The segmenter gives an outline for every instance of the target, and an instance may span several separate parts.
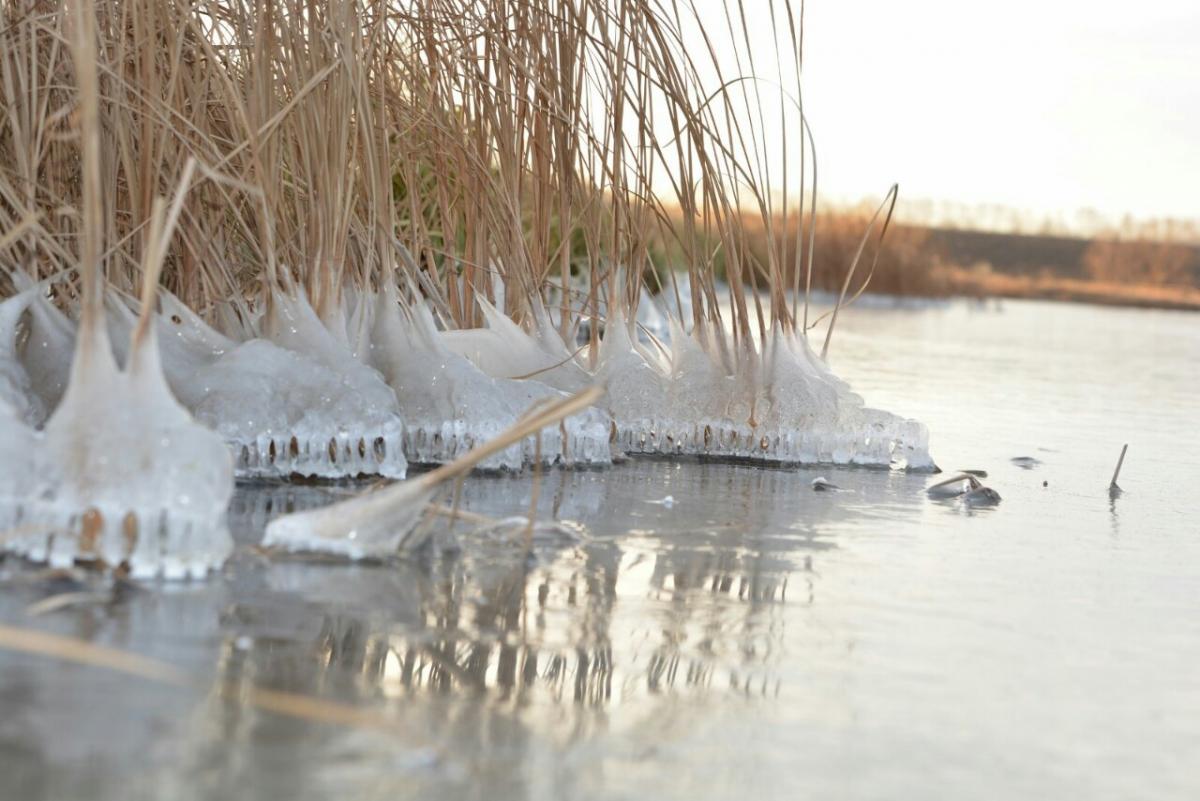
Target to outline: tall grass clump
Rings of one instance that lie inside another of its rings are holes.
[[[403,475],[408,461],[447,463],[516,422],[526,409],[602,381],[609,391],[603,403],[489,457],[484,467],[515,468],[527,463],[604,464],[627,452],[685,453],[772,461],[928,465],[923,427],[865,407],[808,346],[817,229],[815,148],[800,92],[804,20],[790,1],[765,4],[579,0],[93,0],[81,6],[94,25],[94,70],[98,87],[93,160],[81,134],[81,63],[69,57],[72,14],[49,0],[6,0],[0,13],[0,264],[9,294],[25,297],[6,342],[28,424],[42,426],[66,391],[63,358],[87,312],[85,264],[95,257],[115,356],[127,361],[135,327],[158,331],[166,380],[183,405],[229,444],[240,475]],[[847,257],[843,300],[860,292],[890,217],[893,191]],[[670,300],[669,334],[638,327],[638,308],[648,285]],[[148,279],[162,287],[147,321],[139,324],[136,298]],[[178,197],[169,238],[154,225],[159,197]],[[104,196],[90,209],[80,164],[94,164]],[[153,249],[156,275],[144,267]]]

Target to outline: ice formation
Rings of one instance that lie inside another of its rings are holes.
[[[446,463],[500,434],[536,405],[564,397],[564,393],[534,379],[518,380],[488,376],[467,358],[449,349],[436,328],[431,313],[421,304],[401,308],[393,291],[382,292],[374,299],[375,313],[368,358],[371,365],[380,371],[396,393],[405,417],[405,450],[411,462]],[[592,407],[541,434],[540,457],[547,464],[580,465],[603,465],[611,463],[609,440],[611,425],[608,415]],[[538,458],[537,442],[531,437],[497,453],[477,466],[484,469],[518,469]],[[502,329],[497,339],[509,332]]]
[[[976,476],[969,473],[961,473],[950,478],[938,482],[927,487],[927,495],[931,498],[937,500],[958,499],[970,506],[992,506],[997,504],[1001,501],[1001,497],[997,491],[984,485]]]
[[[235,452],[239,477],[303,475],[326,478],[371,474],[402,479],[409,461],[428,464],[447,463],[504,430],[537,403],[563,397],[563,393],[539,381],[493,378],[447,346],[424,305],[401,306],[393,289],[371,294],[347,288],[340,303],[322,320],[301,292],[272,294],[268,313],[248,328],[260,334],[239,343],[216,331],[166,292],[155,322],[163,338],[168,381],[178,397],[201,421],[220,432]],[[601,465],[610,463],[610,420],[603,410],[589,409],[542,434],[540,456],[546,464]],[[489,458],[479,466],[485,469],[518,469],[534,460],[538,444],[531,438]],[[134,322],[132,309],[118,300],[110,304],[114,325],[126,331]],[[496,311],[500,338],[512,334],[499,320],[516,327]],[[578,368],[573,384],[588,379]],[[515,340],[529,348],[537,347],[527,340]]]
[[[665,340],[669,337],[672,320],[681,321],[686,330],[690,328],[692,316],[691,281],[688,273],[679,273],[674,276],[674,283],[664,276],[656,294],[644,283],[640,290],[638,303],[634,319],[639,341],[646,342],[653,338]],[[588,282],[581,277],[574,279],[568,289],[567,329],[574,327],[580,339],[586,341],[593,312],[601,321],[609,318],[609,303],[605,297],[590,299]],[[550,321],[555,328],[561,327],[563,316],[562,307],[563,291],[554,285],[547,290],[546,308]],[[718,294],[728,289],[724,284],[716,281]]]
[[[499,378],[522,378],[535,377],[538,381],[567,392],[574,392],[592,383],[593,379],[574,357],[575,353],[568,348],[554,328],[549,316],[541,306],[535,303],[532,315],[534,333],[528,333],[493,305],[480,298],[479,302],[486,324],[483,328],[448,331],[441,333],[442,341],[448,349],[468,359],[487,374]]]
[[[563,397],[564,392],[539,380],[493,377],[447,345],[447,341],[478,344],[476,357],[504,371],[560,363],[551,373],[559,384],[577,388],[591,381],[551,329],[542,344],[489,306],[489,328],[449,333],[438,330],[427,308],[399,304],[394,290],[362,294],[346,289],[346,305],[323,322],[301,292],[272,294],[269,312],[258,319],[229,316],[225,324],[234,336],[216,330],[170,293],[162,290],[152,324],[159,337],[164,372],[173,395],[201,422],[221,434],[233,452],[238,477],[346,477],[369,473],[402,479],[409,460],[429,464],[446,463],[502,431],[536,405]],[[60,402],[77,326],[33,286],[0,305],[0,396],[28,424],[37,427]],[[592,408],[541,434],[540,455],[544,464],[609,465],[611,420],[604,410]],[[126,360],[130,335],[137,322],[136,301],[110,289],[106,298],[108,332],[119,362]],[[540,450],[532,437],[488,458],[482,469],[518,469],[533,462]]]
[[[223,563],[233,545],[225,524],[225,511],[234,483],[229,454],[218,436],[195,422],[173,397],[163,377],[154,335],[148,331],[136,339],[124,371],[118,368],[102,322],[78,340],[66,390],[42,432],[35,431],[5,403],[0,411],[0,448],[8,475],[4,475],[3,521],[9,531],[4,548],[36,561],[62,567],[78,560],[99,560],[110,566],[125,564],[134,576],[178,578],[203,575]],[[18,360],[8,364],[14,372],[24,369]]]
[[[38,494],[39,486],[40,434],[26,424],[6,398],[0,398],[0,546],[5,550],[11,549],[13,542],[26,534],[26,505]]]
[[[922,424],[869,408],[811,352],[805,339],[776,331],[760,350],[747,346],[735,357],[721,357],[725,343],[703,328],[685,335],[677,326],[673,332],[669,358],[632,338],[629,326],[617,314],[606,328],[600,362],[617,433],[616,445],[626,453],[696,455],[787,464],[848,464],[928,470],[934,467],[928,452],[928,433]]]
[[[6,416],[30,426],[36,426],[44,420],[45,412],[41,399],[33,392],[29,375],[22,365],[19,354],[20,342],[26,330],[20,322],[27,311],[31,300],[30,292],[19,294],[0,303],[0,403]]]
[[[268,322],[261,323],[265,335],[238,342],[216,331],[175,298],[165,292],[155,323],[163,342],[164,363],[169,384],[178,398],[201,422],[220,433],[234,453],[239,477],[301,476],[333,478],[372,473],[400,479],[408,466],[403,454],[403,423],[394,394],[377,372],[359,363],[345,346],[324,327],[302,294],[291,296],[275,293]],[[128,330],[135,320],[129,305],[118,300],[110,302],[114,330]]]
[[[27,425],[40,427],[62,398],[67,386],[75,341],[75,324],[49,301],[42,285],[35,283],[18,272],[12,276],[20,291],[0,305],[0,395]]]
[[[154,322],[162,340],[163,360],[170,388],[197,419],[220,433],[232,447],[241,477],[302,475],[332,478],[368,473],[403,478],[407,462],[446,463],[502,431],[532,407],[600,378],[610,390],[605,409],[591,409],[542,434],[541,459],[548,464],[603,465],[619,454],[684,454],[780,463],[829,463],[931,469],[926,430],[918,423],[869,408],[814,355],[803,338],[776,331],[764,346],[732,354],[707,326],[688,333],[673,319],[669,347],[636,335],[618,312],[605,328],[595,376],[585,369],[586,355],[568,349],[544,311],[535,311],[532,334],[483,301],[485,328],[442,332],[425,305],[399,303],[393,288],[374,293],[346,291],[346,302],[329,321],[320,319],[302,293],[274,293],[265,319],[250,322],[261,335],[239,342],[214,330],[173,296],[164,293]],[[18,416],[35,426],[55,404],[64,378],[54,368],[73,338],[72,323],[34,288],[0,304],[0,394]],[[514,445],[480,465],[483,469],[518,469],[536,458],[533,439]],[[110,294],[110,327],[115,342],[126,341],[136,319],[130,302]],[[27,375],[18,381],[4,365],[24,365]],[[18,319],[28,330],[22,346]]]
[[[470,470],[494,455],[547,427],[556,425],[590,407],[599,399],[602,390],[593,386],[577,394],[556,399],[535,414],[528,415],[487,442],[431,472],[330,506],[280,516],[267,525],[263,541],[263,546],[285,551],[326,553],[350,559],[385,558],[401,551],[419,548],[427,539],[417,524],[425,514],[434,493],[441,484]]]
[[[533,333],[527,333],[495,308],[484,305],[486,328],[442,333],[442,341],[491,376],[534,375],[566,390],[600,378],[608,389],[607,408],[613,419],[612,451],[616,454],[688,455],[783,464],[846,464],[926,470],[935,469],[928,451],[928,432],[920,423],[870,408],[812,352],[804,338],[776,329],[763,347],[744,346],[738,353],[709,326],[686,333],[679,318],[670,314],[670,347],[648,336],[617,309],[606,323],[595,377],[583,369],[586,360],[569,351],[545,314],[535,307]]]

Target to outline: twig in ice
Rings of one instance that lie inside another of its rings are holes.
[[[1109,488],[1110,493],[1119,493],[1122,491],[1117,483],[1119,476],[1128,447],[1127,443],[1123,445]]]

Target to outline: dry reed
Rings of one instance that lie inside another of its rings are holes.
[[[713,18],[686,0],[611,3],[606,0],[418,0],[338,0],[320,5],[292,0],[94,0],[101,172],[103,271],[109,286],[132,294],[139,285],[155,197],[170,197],[185,182],[175,235],[162,253],[162,283],[210,321],[244,320],[269,307],[269,290],[305,291],[322,317],[335,315],[343,288],[396,283],[405,299],[427,299],[447,328],[479,324],[476,298],[505,299],[505,311],[519,323],[557,303],[564,335],[601,319],[605,308],[637,305],[643,280],[676,294],[673,262],[690,270],[694,324],[711,324],[726,351],[774,326],[798,329],[796,302],[811,283],[815,237],[815,156],[800,93],[803,18],[788,2],[753,9],[756,41],[743,2],[730,2]],[[0,13],[0,219],[0,270],[58,279],[56,293],[69,305],[80,297],[85,250],[78,82],[65,52],[67,17],[61,5],[45,0],[8,0]],[[713,280],[718,272],[729,280],[728,320]],[[781,132],[783,153],[766,152]]]

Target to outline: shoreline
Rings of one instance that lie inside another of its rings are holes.
[[[983,276],[971,275],[968,271],[952,269],[947,274],[949,294],[954,296],[983,299],[1000,298],[1043,300],[1123,307],[1186,311],[1200,311],[1200,290],[1183,287],[1169,287],[1149,285],[1130,285],[1068,278],[1012,276],[993,273]]]

